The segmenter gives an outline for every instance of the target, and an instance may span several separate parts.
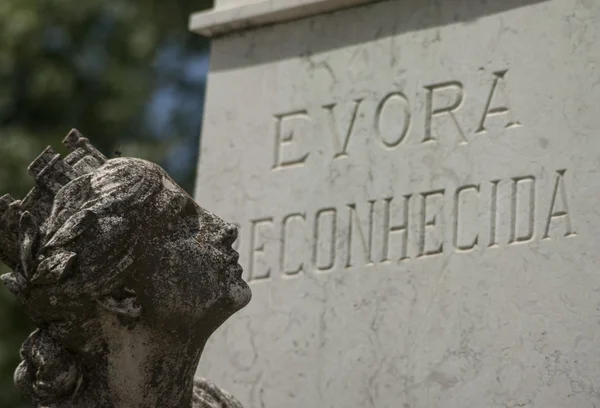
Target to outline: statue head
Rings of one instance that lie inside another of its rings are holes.
[[[231,247],[237,236],[237,228],[202,208],[157,165],[140,159],[122,158],[108,160],[74,129],[64,141],[71,152],[64,160],[49,147],[28,168],[37,185],[23,200],[15,200],[7,194],[0,199],[0,258],[14,271],[1,278],[39,328],[24,344],[21,352],[22,362],[14,376],[19,389],[38,404],[50,404],[71,397],[91,380],[85,373],[102,371],[113,348],[122,348],[136,341],[152,343],[159,347],[163,338],[172,347],[185,344],[184,353],[201,350],[208,336],[230,316],[249,302],[251,295],[250,289],[242,279],[237,253]]]

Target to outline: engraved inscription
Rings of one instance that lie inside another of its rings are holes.
[[[354,235],[358,235],[358,240],[354,240],[354,242],[358,241],[363,250],[366,261],[365,264],[373,264],[372,255],[373,231],[373,214],[375,201],[371,200],[369,203],[368,219],[366,228],[363,226],[357,212],[355,204],[350,204],[347,206],[349,211],[348,226],[346,268],[352,267],[353,239]]]
[[[334,147],[334,158],[344,157],[348,156],[348,147],[351,135],[352,135],[359,108],[364,99],[355,99],[353,105],[352,111],[344,132],[340,132],[340,125],[337,120],[334,111],[336,104],[323,105],[323,107],[327,112],[329,128],[332,135]]]
[[[463,86],[461,82],[457,81],[451,81],[440,84],[432,85],[426,87],[427,92],[426,97],[425,134],[423,142],[433,142],[438,139],[433,135],[432,124],[433,119],[446,114],[451,120],[455,126],[461,139],[461,144],[467,143],[466,137],[454,113],[459,109],[463,101]],[[450,103],[440,105],[437,101],[442,96],[452,99]]]
[[[305,212],[298,208],[266,217],[257,217],[242,226],[250,245],[248,270],[251,282],[326,274],[336,271],[350,272],[357,268],[412,262],[435,262],[434,256],[512,250],[516,244],[526,245],[537,240],[566,239],[576,236],[566,170],[546,171],[464,182],[464,165],[462,170],[423,177],[411,168],[410,183],[423,183],[420,191],[387,191],[383,197],[366,200],[351,199],[337,204],[319,202],[317,209]],[[445,157],[465,157],[470,151],[481,152],[482,139],[495,140],[501,132],[521,126],[515,106],[511,105],[507,81],[508,68],[488,73],[488,80],[481,89],[483,98],[467,98],[470,82],[451,78],[435,82],[425,82],[410,95],[405,89],[383,90],[352,96],[345,102],[322,101],[313,107],[275,115],[275,128],[273,170],[301,167],[328,152],[332,161],[342,159],[330,168],[339,177],[345,161],[355,159],[351,153],[367,140],[366,149],[377,148],[390,155],[402,149],[431,149],[442,143]],[[313,134],[315,129],[324,130],[324,138]],[[390,167],[392,180],[398,168]],[[365,150],[369,159],[373,158],[371,150]],[[370,144],[367,138],[376,138],[376,143]],[[459,147],[467,144],[473,139],[473,146]],[[363,191],[372,192],[371,186]]]
[[[392,202],[395,198],[391,197],[384,199],[384,213],[383,228],[382,255],[381,262],[386,262],[390,260],[390,242],[393,233],[400,235],[401,242],[399,246],[400,250],[399,262],[408,258],[408,241],[409,205],[411,194],[402,196],[401,210],[402,220],[399,224],[394,224],[392,216]]]
[[[443,241],[439,224],[442,206],[440,204],[444,197],[444,189],[420,193],[421,198],[420,227],[418,257],[429,255],[441,254],[443,250]]]
[[[514,119],[510,106],[510,103],[508,93],[506,89],[505,76],[508,70],[502,70],[494,73],[495,78],[490,91],[479,126],[476,132],[481,133],[486,131],[485,125],[488,118],[501,115],[505,116],[505,123],[504,127],[508,129],[512,127],[519,126],[521,123]]]
[[[336,257],[336,245],[337,223],[337,210],[334,208],[326,208],[318,211],[315,217],[314,228],[313,255],[313,262],[317,271],[324,272],[334,269]],[[330,220],[328,224],[323,218]]]
[[[493,247],[498,245],[497,236],[497,232],[498,222],[497,218],[498,200],[498,185],[501,180],[493,180],[491,183],[490,213],[489,242],[488,247]]]
[[[511,191],[511,211],[510,234],[509,243],[524,242],[531,240],[534,234],[535,210],[535,189],[536,181],[533,176],[520,177],[512,178]]]
[[[467,102],[467,95],[464,81],[453,79],[423,86],[414,94],[408,94],[402,89],[381,93],[373,92],[361,97],[355,96],[345,102],[322,101],[314,108],[306,107],[285,113],[274,115],[275,129],[272,170],[300,168],[308,163],[311,152],[331,151],[331,160],[349,159],[353,143],[364,143],[358,149],[370,138],[375,138],[379,147],[388,152],[395,151],[402,147],[441,143],[463,145],[469,144],[469,136],[488,134],[488,128],[504,131],[521,125],[510,102],[507,86],[508,68],[491,73],[484,103],[479,99],[469,98],[470,104],[477,102],[480,106],[468,108],[477,112],[474,123],[466,123],[466,115],[460,116],[460,111]],[[423,127],[415,126],[413,116],[424,115]],[[320,138],[314,137],[315,128],[322,130],[328,136]],[[413,106],[420,109],[411,110]]]
[[[474,233],[472,237],[464,237],[461,232],[464,228],[466,223],[467,213],[472,214],[477,214],[476,210],[477,210],[476,206],[471,206],[469,211],[464,211],[463,208],[471,200],[477,202],[479,197],[480,187],[479,185],[467,185],[458,188],[454,196],[455,200],[453,219],[454,223],[453,234],[453,242],[455,250],[466,251],[473,249],[477,245],[479,236],[478,233]]]
[[[265,249],[265,242],[266,240],[263,234],[263,230],[272,230],[273,226],[273,217],[265,217],[250,221],[251,230],[250,241],[249,272],[248,281],[262,280],[271,278],[271,269],[266,258]]]
[[[393,195],[361,202],[353,202],[338,206],[323,207],[311,214],[293,210],[280,217],[264,217],[251,220],[247,228],[242,224],[242,230],[247,232],[250,245],[249,270],[249,281],[254,282],[314,274],[330,273],[336,270],[351,270],[358,267],[416,261],[423,262],[436,255],[455,253],[459,254],[477,250],[497,251],[501,248],[510,248],[517,243],[527,243],[539,239],[569,239],[576,236],[573,215],[569,210],[570,200],[565,169],[553,172],[543,171],[538,175],[527,175],[460,185],[447,184],[424,192],[397,193]],[[305,242],[311,246],[310,255],[298,248]],[[489,242],[481,247],[481,238],[488,236]],[[540,182],[545,176],[553,179]]]
[[[375,133],[385,147],[392,149],[398,146],[405,138],[409,130],[411,119],[411,115],[408,98],[400,92],[395,92],[386,96],[379,104],[376,111],[375,120]],[[401,125],[396,124],[399,117]],[[387,125],[391,122],[392,125]]]
[[[575,231],[573,229],[569,211],[567,196],[565,185],[564,177],[566,170],[557,170],[550,206],[549,213],[545,226],[543,238],[546,239],[550,237],[550,228],[554,221],[562,221],[564,224],[564,237],[575,235]]]
[[[304,164],[309,155],[309,152],[302,153],[297,151],[296,136],[304,134],[305,136],[312,121],[305,109],[278,115],[275,115],[275,137],[274,160],[273,169],[278,169],[296,166]]]
[[[290,276],[299,274],[299,273],[304,271],[304,265],[301,261],[294,267],[288,268],[286,261],[286,252],[294,251],[286,245],[291,241],[287,237],[295,232],[292,228],[293,224],[296,224],[296,228],[301,230],[305,227],[306,215],[303,213],[293,213],[285,216],[283,219],[281,226],[281,232],[280,261],[280,268],[283,274]]]

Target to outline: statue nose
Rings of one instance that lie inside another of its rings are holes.
[[[225,223],[223,230],[222,241],[225,245],[230,246],[234,243],[238,236],[238,230],[236,226],[232,224],[228,223]]]

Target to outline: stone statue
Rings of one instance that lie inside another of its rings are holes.
[[[27,169],[37,184],[23,200],[15,200],[9,194],[0,198],[0,259],[14,271],[2,276],[2,281],[16,297],[39,328],[26,340],[21,349],[22,361],[15,373],[16,386],[40,408],[165,408],[242,407],[233,397],[207,381],[194,379],[194,374],[207,339],[225,320],[249,302],[252,293],[242,278],[237,254],[231,247],[237,236],[236,228],[200,207],[158,165],[136,158],[119,158],[108,160],[74,129],[63,142],[71,152],[63,159],[49,147]]]

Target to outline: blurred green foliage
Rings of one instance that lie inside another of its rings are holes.
[[[58,148],[63,136],[73,127],[77,128],[108,156],[120,155],[141,157],[161,163],[169,170],[169,165],[176,164],[173,170],[175,178],[188,190],[192,187],[204,83],[198,80],[202,73],[189,74],[190,69],[199,71],[196,62],[206,58],[207,41],[188,32],[187,24],[190,13],[212,6],[212,1],[193,0],[1,0],[0,5],[0,195],[9,192],[15,197],[22,197],[33,185],[26,172],[27,166],[49,143]],[[5,288],[0,288],[0,408],[23,408],[31,406],[21,399],[12,382],[12,375],[19,361],[18,349],[33,327]],[[170,110],[159,126],[148,119],[162,111],[160,94],[169,95]],[[0,265],[0,273],[6,272],[6,267]]]

